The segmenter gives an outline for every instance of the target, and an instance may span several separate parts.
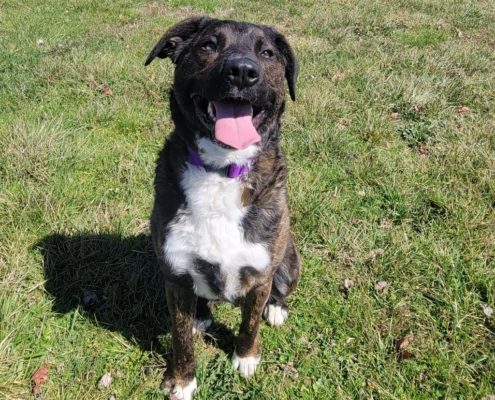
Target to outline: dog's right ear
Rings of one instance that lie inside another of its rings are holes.
[[[169,29],[161,38],[151,51],[146,60],[144,65],[146,66],[152,62],[156,57],[165,58],[170,57],[175,64],[177,59],[192,37],[212,20],[207,17],[202,16],[200,17],[194,17],[183,20]]]

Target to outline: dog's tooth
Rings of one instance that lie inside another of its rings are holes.
[[[212,102],[208,102],[208,106],[207,109],[209,116],[213,119],[211,120],[216,121],[215,110]]]

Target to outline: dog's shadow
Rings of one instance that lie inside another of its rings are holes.
[[[113,331],[118,331],[129,340],[136,343],[145,351],[152,351],[167,357],[170,349],[170,340],[166,340],[168,329],[168,320],[164,280],[158,268],[149,235],[141,234],[136,236],[124,237],[114,234],[89,234],[74,235],[53,234],[43,238],[36,245],[43,256],[43,261],[47,292],[53,297],[53,312],[64,314],[78,308],[84,316],[94,323]],[[215,323],[205,341],[209,342],[212,334],[215,339],[211,342],[226,353],[232,353],[232,332],[222,324]]]

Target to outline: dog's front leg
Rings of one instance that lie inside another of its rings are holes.
[[[261,351],[258,338],[258,332],[262,314],[270,293],[272,284],[271,280],[269,282],[255,287],[249,292],[242,302],[241,306],[242,312],[242,321],[239,332],[239,336],[236,338],[234,355],[232,360],[234,369],[238,369],[241,375],[245,377],[249,377],[253,375],[260,361]]]
[[[196,362],[194,355],[193,328],[193,321],[197,298],[192,290],[183,288],[171,283],[167,283],[166,288],[166,294],[171,324],[172,342],[173,349],[172,368],[167,374],[161,386],[170,388],[170,398],[181,400],[190,400],[197,387],[195,375]]]

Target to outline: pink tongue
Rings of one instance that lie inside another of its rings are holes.
[[[213,102],[216,111],[215,138],[219,141],[236,149],[244,149],[250,145],[259,142],[261,139],[252,122],[252,108],[250,104],[243,104],[227,102]]]

